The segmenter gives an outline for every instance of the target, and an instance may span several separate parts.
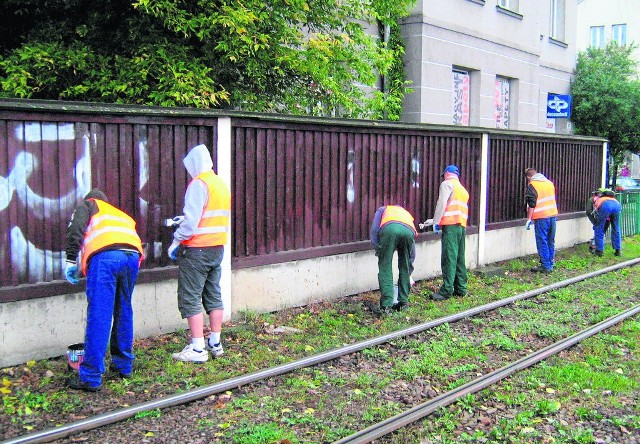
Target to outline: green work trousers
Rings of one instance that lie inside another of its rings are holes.
[[[458,225],[448,225],[442,226],[441,259],[441,264],[443,283],[439,291],[439,294],[446,297],[454,295],[459,295],[464,296],[467,292],[467,272],[465,264],[465,227]]]
[[[393,255],[397,250],[398,256],[398,269],[399,273],[398,282],[398,303],[408,303],[408,297],[410,289],[410,277],[413,271],[413,259],[415,244],[415,238],[414,233],[411,229],[404,225],[399,223],[389,223],[382,228],[379,237],[379,242],[376,252],[378,259],[378,278],[381,295],[380,306],[384,308],[393,306],[394,292],[394,287],[392,265]]]

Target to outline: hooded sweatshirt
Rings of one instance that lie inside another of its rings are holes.
[[[190,239],[198,226],[203,211],[208,201],[208,187],[202,180],[192,180],[188,186],[185,195],[185,202],[183,210],[184,220],[179,226],[174,235],[174,240],[179,241],[184,241]],[[206,146],[201,144],[196,146],[190,150],[183,160],[184,166],[192,179],[207,171],[212,171],[213,163],[209,152]]]

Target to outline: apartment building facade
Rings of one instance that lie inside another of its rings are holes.
[[[576,1],[568,0],[419,0],[411,15],[402,23],[402,31],[406,44],[405,71],[414,91],[405,98],[403,120],[409,122],[473,126],[566,134],[573,133],[570,119],[547,119],[547,93],[568,94],[576,58]]]
[[[640,1],[636,0],[577,0],[577,36],[576,43],[579,52],[591,47],[603,48],[610,42],[614,41],[623,46],[640,43]],[[637,47],[632,55],[640,63],[640,51]]]
[[[577,34],[576,41],[578,52],[583,51],[590,47],[603,48],[614,40],[620,46],[636,45],[640,44],[640,0],[577,0]],[[640,157],[636,154],[627,151],[621,169],[626,170],[628,174],[636,178],[640,178]],[[640,48],[636,47],[631,56],[637,61],[640,75]]]

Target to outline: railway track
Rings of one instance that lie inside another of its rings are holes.
[[[576,344],[583,340],[633,316],[640,313],[640,304],[620,314],[609,318],[595,325],[540,350],[470,382],[395,416],[371,426],[336,442],[335,444],[361,444],[368,443],[376,439],[387,435],[432,413],[438,409],[449,405],[468,394],[472,394],[500,381],[516,372],[527,368]]]
[[[635,259],[523,293],[507,298],[381,336],[315,355],[289,363],[233,378],[185,392],[120,409],[75,422],[10,439],[3,443],[30,443],[49,442],[118,422],[135,416],[140,413],[180,405],[277,376],[283,375],[299,369],[316,365],[400,338],[417,334],[446,323],[451,323],[549,292],[610,272],[636,265],[640,259]],[[531,362],[528,366],[564,349],[587,337],[589,333],[583,331],[545,349],[540,352],[517,361],[467,384],[454,391],[461,396],[476,391],[500,380],[515,371],[525,368],[523,362]],[[347,442],[367,442],[392,431],[421,417],[428,414],[437,408],[455,401],[456,393],[448,393],[446,400],[442,395],[420,406],[415,407],[404,413],[349,437]],[[598,325],[602,330],[616,322],[617,316]],[[638,306],[626,311],[627,317],[636,314]]]

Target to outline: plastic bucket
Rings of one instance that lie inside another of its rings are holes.
[[[68,346],[67,354],[67,358],[68,366],[69,370],[73,370],[78,371],[79,367],[82,362],[84,358],[85,351],[84,350],[84,343],[71,344],[73,345]]]

